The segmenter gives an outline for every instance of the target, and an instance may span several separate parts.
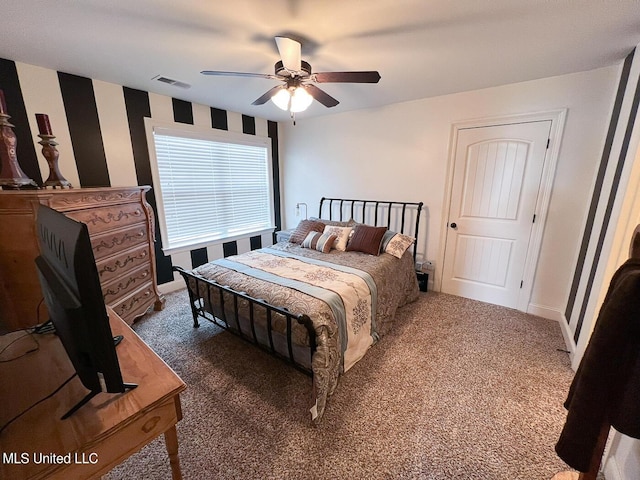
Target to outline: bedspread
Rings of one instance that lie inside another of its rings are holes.
[[[419,293],[412,258],[408,253],[400,259],[384,253],[377,257],[357,252],[341,252],[334,250],[327,254],[282,241],[274,246],[211,262],[194,269],[194,273],[278,306],[285,307],[293,313],[306,313],[313,321],[317,345],[310,365],[314,375],[315,405],[311,408],[314,422],[319,422],[325,409],[327,398],[334,392],[340,374],[352,367],[378,338],[388,332],[392,326],[397,308],[416,299]],[[297,345],[309,346],[308,332],[301,326],[293,330],[292,341]],[[273,330],[284,332],[285,327],[275,319]],[[329,299],[332,293],[340,295],[339,301]],[[328,293],[320,294],[315,289],[327,289]]]

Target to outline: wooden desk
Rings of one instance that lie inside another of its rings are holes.
[[[113,335],[123,335],[124,339],[116,349],[124,382],[139,384],[137,388],[121,394],[100,393],[67,420],[60,420],[61,416],[87,393],[77,376],[53,396],[34,407],[0,433],[0,478],[13,480],[50,478],[71,479],[94,478],[106,473],[159,435],[164,433],[173,479],[181,479],[176,423],[182,418],[179,393],[186,388],[184,382],[109,308],[110,319]],[[39,346],[38,350],[6,363],[0,363],[0,426],[4,424],[17,414],[54,391],[73,374],[74,370],[58,338],[53,334],[35,335]],[[46,460],[52,454],[64,456],[56,463],[35,463],[44,455]],[[19,341],[10,348],[20,348]],[[2,355],[6,358],[9,348]]]

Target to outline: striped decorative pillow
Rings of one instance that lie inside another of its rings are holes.
[[[306,237],[303,241],[301,247],[313,249],[325,253],[329,253],[337,237],[333,234],[323,233],[312,231]]]
[[[320,221],[314,221],[306,219],[305,220],[301,220],[296,228],[291,234],[289,238],[289,243],[294,243],[301,244],[303,240],[307,237],[308,233],[313,231],[322,233],[326,225]]]

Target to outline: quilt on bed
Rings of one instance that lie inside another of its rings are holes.
[[[353,366],[376,340],[390,329],[397,308],[418,298],[418,289],[411,255],[407,254],[399,259],[387,254],[375,256],[354,252],[338,252],[324,253],[289,243],[279,243],[274,246],[215,261],[196,268],[194,273],[278,306],[282,306],[295,313],[306,313],[311,317],[317,336],[317,347],[310,365],[314,375],[315,404],[312,409],[312,417],[317,423],[322,416],[328,396],[333,393],[340,374]],[[294,329],[292,340],[297,345],[309,345],[308,333],[300,326]],[[273,330],[284,332],[284,326],[276,323]]]

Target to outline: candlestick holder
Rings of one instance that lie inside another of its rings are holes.
[[[59,153],[56,147],[58,143],[54,141],[55,136],[46,134],[38,134],[41,139],[39,143],[42,147],[42,153],[48,164],[50,172],[49,171],[49,176],[42,186],[46,187],[51,187],[55,189],[56,187],[65,188],[73,188],[70,182],[64,178],[59,169],[58,164]]]
[[[9,122],[10,116],[4,112],[4,108],[0,108],[0,186],[4,189],[38,188],[37,184],[23,172],[18,163],[16,151],[17,143],[17,139],[13,129],[14,125]]]

